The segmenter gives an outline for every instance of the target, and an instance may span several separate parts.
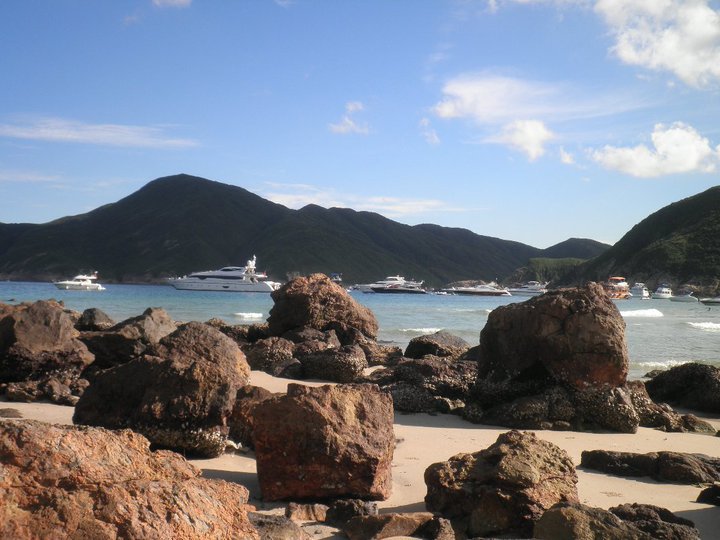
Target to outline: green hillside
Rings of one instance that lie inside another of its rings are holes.
[[[0,277],[4,279],[24,279],[47,280],[70,276],[81,271],[97,270],[105,282],[153,282],[166,277],[230,265],[243,265],[253,254],[257,255],[259,268],[267,271],[273,279],[285,280],[288,273],[341,272],[346,283],[374,281],[393,273],[424,280],[432,286],[465,279],[492,280],[509,274],[533,257],[545,257],[547,252],[524,244],[475,234],[468,230],[427,224],[414,226],[400,224],[377,214],[337,208],[325,209],[311,204],[297,211],[270,202],[242,188],[187,175],[177,175],[154,180],[130,196],[82,215],[67,217],[42,225],[0,225]],[[594,242],[573,239],[572,245],[562,248],[584,258],[588,250],[607,248]]]

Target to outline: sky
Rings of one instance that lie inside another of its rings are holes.
[[[0,223],[41,223],[86,212],[128,196],[156,178],[183,172],[241,187],[292,209],[312,204],[375,212],[405,224],[433,223],[545,248],[574,236],[614,244],[637,223],[664,206],[720,184],[720,0],[3,0],[0,4]]]

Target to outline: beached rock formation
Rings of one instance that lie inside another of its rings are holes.
[[[73,405],[83,390],[86,382],[81,380],[81,372],[94,361],[94,356],[78,338],[79,334],[74,326],[75,320],[71,313],[56,301],[39,301],[15,305],[0,304],[0,388],[9,400],[28,401],[47,399],[60,404]]]
[[[419,359],[429,355],[440,357],[447,357],[458,358],[470,348],[469,344],[464,340],[445,331],[439,331],[432,334],[418,336],[411,339],[403,355],[408,358]]]
[[[223,452],[228,434],[227,419],[233,409],[238,389],[247,384],[250,370],[243,354],[236,343],[220,332],[202,323],[191,322],[183,325],[148,349],[142,357],[98,373],[77,404],[73,418],[74,423],[105,427],[113,429],[128,428],[143,434],[155,445],[199,456],[213,457]]]
[[[571,503],[562,502],[547,510],[534,526],[533,537],[542,540],[572,540],[582,538],[590,538],[608,540],[655,540],[660,538],[668,540],[700,540],[699,532],[691,521],[679,517],[665,509],[648,505],[623,505],[606,510],[587,506],[577,502]]]
[[[572,460],[565,451],[553,444],[539,439],[533,433],[511,431],[500,435],[494,444],[479,452],[459,454],[444,462],[433,464],[425,470],[425,482],[427,486],[425,501],[427,509],[453,521],[457,529],[465,533],[468,537],[517,534],[524,538],[531,536],[534,522],[538,520],[546,510],[559,502],[578,502],[577,484],[578,480]]]
[[[664,402],[674,405],[711,413],[720,413],[720,368],[710,365],[695,363],[686,363],[659,373],[645,383],[649,395],[655,402]]]
[[[179,455],[168,451],[150,452],[148,439],[128,430],[114,432],[99,428],[50,425],[42,422],[0,420],[0,503],[0,537],[18,540],[40,538],[236,538],[257,539],[261,538],[248,520],[248,490],[239,484],[201,478],[200,471]]]
[[[719,506],[720,506],[720,483],[716,483],[703,489],[699,494],[696,501],[697,502]]]
[[[116,322],[100,309],[96,308],[88,308],[82,312],[75,324],[75,328],[80,331],[100,331],[107,330],[115,326]]]
[[[234,406],[227,420],[229,431],[228,435],[229,439],[246,447],[253,448],[254,416],[253,409],[258,404],[277,395],[264,388],[252,385],[246,385],[239,389],[236,395]]]
[[[603,450],[582,451],[581,460],[581,465],[587,468],[618,476],[633,477],[647,476],[659,481],[683,484],[711,483],[720,481],[720,458],[708,456],[703,454],[693,454],[667,451],[653,452],[644,454]]]
[[[90,371],[94,372],[128,362],[139,357],[150,347],[177,329],[177,325],[163,308],[148,308],[142,315],[126,319],[106,330],[85,331],[81,334],[80,338],[95,356],[95,360]]]
[[[392,485],[391,468],[394,449],[393,412],[391,397],[372,384],[311,387],[290,383],[287,394],[262,401],[253,408],[254,422],[253,440],[257,462],[257,472],[263,499],[270,501],[285,499],[316,499],[346,497],[369,499],[386,499],[390,494]]]
[[[455,540],[456,536],[449,521],[435,516],[429,512],[410,512],[406,513],[388,513],[377,515],[355,517],[349,520],[343,528],[343,531],[350,540],[361,540],[406,537],[419,538],[431,538],[435,540]]]
[[[617,308],[598,284],[590,283],[585,287],[554,290],[524,302],[499,307],[492,311],[480,336],[478,374],[469,403],[462,413],[470,421],[519,428],[544,429],[585,429],[600,428],[623,432],[636,432],[640,419],[626,383],[629,362],[624,332],[625,324]]]

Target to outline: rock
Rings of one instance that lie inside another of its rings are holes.
[[[378,514],[378,510],[377,503],[358,499],[337,499],[330,504],[326,515],[326,522],[342,529],[350,519],[359,516],[373,516]]]
[[[654,540],[653,537],[631,524],[627,523],[607,510],[589,507],[577,502],[561,502],[547,510],[534,525],[533,538],[541,540],[575,540],[579,539],[614,540]]]
[[[698,496],[696,501],[700,503],[710,504],[720,506],[720,484],[716,483],[702,490]]]
[[[582,451],[581,458],[581,465],[587,468],[597,470],[614,475],[635,477],[642,476],[648,476],[660,481],[672,482],[682,484],[711,483],[720,480],[720,458],[715,458],[701,454],[693,454],[663,451],[643,454],[637,453],[600,450]]]
[[[18,419],[23,417],[22,413],[16,409],[12,408],[0,408],[0,418],[13,418]]]
[[[224,320],[217,318],[213,318],[205,322],[205,324],[217,329],[237,343],[241,348],[249,342],[248,336],[249,332],[249,326],[245,325],[229,325]]]
[[[370,310],[357,302],[340,286],[332,282],[325,274],[313,274],[307,277],[300,277],[292,280],[270,294],[275,302],[268,319],[268,331],[271,336],[280,336],[291,330],[307,327],[322,331],[331,329],[331,323],[344,324],[359,331],[364,335],[373,339],[377,336],[378,326],[376,318]]]
[[[75,330],[73,319],[63,306],[55,301],[38,301],[31,304],[22,304],[15,306],[0,305],[0,382],[38,381],[47,377],[65,374],[76,378],[81,371],[95,359],[82,342],[78,340],[79,333]]]
[[[587,428],[600,428],[622,433],[636,433],[640,420],[626,386],[612,388],[602,387],[590,387],[580,390],[575,390],[572,394],[579,420]]]
[[[112,367],[140,357],[150,346],[156,344],[163,338],[176,330],[177,325],[163,308],[148,308],[142,315],[125,320],[105,331],[93,332],[85,332],[81,335],[81,339],[95,356],[93,371]]]
[[[258,340],[252,344],[244,347],[243,349],[251,369],[265,372],[274,376],[280,376],[293,364],[299,364],[293,357],[295,345],[289,340],[279,337],[271,337]],[[298,372],[301,367],[298,365]]]
[[[590,282],[586,287],[553,290],[524,302],[500,306],[491,312],[480,336],[481,377],[496,380],[521,379],[542,373],[547,374],[553,381],[563,383],[577,389],[605,385],[612,387],[622,386],[626,381],[629,361],[624,331],[625,324],[615,304],[609,299],[600,285]]]
[[[392,513],[377,515],[352,517],[344,527],[344,531],[350,540],[374,540],[402,536],[411,536],[418,537],[419,533],[426,524],[434,518],[433,514],[429,512],[414,512],[410,513]]]
[[[255,420],[253,410],[256,405],[279,394],[273,393],[261,387],[250,385],[246,385],[239,389],[237,393],[233,409],[228,419],[229,434],[228,435],[230,439],[241,444],[246,447],[252,448],[253,444],[252,440]]]
[[[655,402],[666,402],[670,404],[700,411],[714,413],[720,412],[720,368],[709,365],[694,363],[686,363],[669,369],[660,373],[645,383],[649,395]]]
[[[628,523],[647,533],[654,539],[693,540],[700,540],[700,534],[692,521],[677,516],[667,509],[652,505],[632,503],[610,508],[609,511]]]
[[[232,340],[220,332],[202,323],[190,322],[180,327],[152,348],[152,353],[99,373],[86,390],[76,406],[72,422],[115,429],[129,428],[145,435],[153,444],[199,456],[215,457],[224,451],[228,432],[227,419],[233,409],[238,389],[247,383],[250,369],[240,349]]]
[[[453,521],[459,529],[469,536],[482,536],[515,534],[528,536],[532,533],[533,523],[549,508],[559,502],[577,502],[578,497],[576,485],[578,480],[572,461],[565,451],[553,444],[539,439],[533,433],[514,431],[500,435],[495,443],[486,449],[470,454],[458,454],[448,461],[431,465],[425,472],[427,491],[425,499],[427,509]]]
[[[362,375],[368,364],[363,350],[358,345],[342,346],[338,349],[329,349],[306,355],[301,359],[303,378],[324,380],[341,383],[350,383],[355,381]]]
[[[261,540],[311,540],[312,537],[307,533],[297,524],[285,516],[264,514],[255,512],[249,512],[248,516],[252,524],[258,532]]]
[[[80,331],[100,331],[107,330],[115,325],[117,323],[101,310],[97,308],[90,308],[83,311],[83,312],[75,324],[75,328]]]
[[[354,497],[366,499],[383,499],[389,496],[391,488],[391,467],[394,448],[393,413],[391,398],[372,384],[310,387],[290,383],[286,395],[265,400],[254,407],[254,443],[257,462],[257,472],[263,499],[269,501],[284,499],[314,499],[344,497]]]
[[[0,505],[0,537],[19,540],[35,538],[200,538],[221,539],[228,538],[259,539],[258,534],[248,521],[248,490],[238,484],[201,478],[199,471],[179,455],[167,451],[151,452],[146,438],[127,430],[115,432],[97,428],[58,426],[32,421],[0,420],[0,453],[3,457],[0,467],[0,495],[3,501],[13,503]]]
[[[438,357],[450,357],[456,359],[469,350],[470,346],[466,341],[445,331],[440,331],[433,334],[419,336],[411,339],[405,351],[404,356],[409,358],[420,359],[427,355],[432,355]]]
[[[317,503],[313,504],[301,504],[292,502],[286,507],[285,516],[294,521],[306,521],[325,522],[328,509],[327,505]]]

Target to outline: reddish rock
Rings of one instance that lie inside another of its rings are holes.
[[[286,395],[265,400],[254,408],[254,442],[259,483],[264,500],[354,497],[366,499],[384,499],[389,496],[392,484],[391,469],[394,448],[393,415],[392,401],[389,395],[380,391],[375,385],[345,385],[310,387],[297,384],[290,384]]]
[[[240,443],[244,446],[252,448],[254,443],[252,441],[255,421],[253,409],[256,405],[274,396],[279,395],[269,391],[264,388],[251,385],[246,385],[239,389],[237,393],[235,403],[231,414],[228,419],[229,433],[229,438],[235,442]]]
[[[248,490],[238,484],[200,478],[200,472],[179,455],[168,451],[151,452],[146,438],[129,431],[113,432],[98,428],[55,426],[39,422],[0,420],[0,499],[6,504],[0,504],[0,537],[18,540],[42,538],[159,538],[260,539],[248,520]]]
[[[499,436],[496,443],[481,451],[469,454],[458,454],[448,461],[434,464],[425,470],[427,493],[425,500],[427,509],[451,520],[470,537],[514,534],[530,536],[534,523],[549,508],[560,501],[578,502],[578,495],[576,486],[578,479],[572,461],[565,451],[553,444],[539,439],[531,432],[510,431]]]
[[[238,389],[247,383],[250,371],[244,355],[235,342],[217,330],[201,323],[192,322],[181,326],[152,349],[152,354],[101,372],[95,377],[77,404],[73,418],[74,423],[113,428],[130,428],[143,434],[158,446],[201,456],[216,456],[223,452],[228,432],[227,419],[233,409]]]
[[[325,274],[313,274],[307,277],[300,277],[292,280],[271,293],[274,303],[268,319],[268,330],[270,335],[281,336],[286,332],[304,327],[308,327],[323,331],[330,329],[335,322],[358,330],[365,336],[372,338],[377,337],[378,325],[377,320],[371,311],[357,302],[340,286],[332,282]]]
[[[285,516],[294,521],[306,521],[325,522],[328,509],[327,505],[317,503],[311,504],[301,504],[292,502],[286,507]]]
[[[343,529],[350,540],[378,540],[386,538],[401,537],[430,538],[422,532],[430,522],[436,519],[431,512],[413,512],[411,513],[390,513],[371,516],[360,516],[350,519]],[[448,525],[443,536],[434,535],[435,540],[454,540],[455,536]]]

